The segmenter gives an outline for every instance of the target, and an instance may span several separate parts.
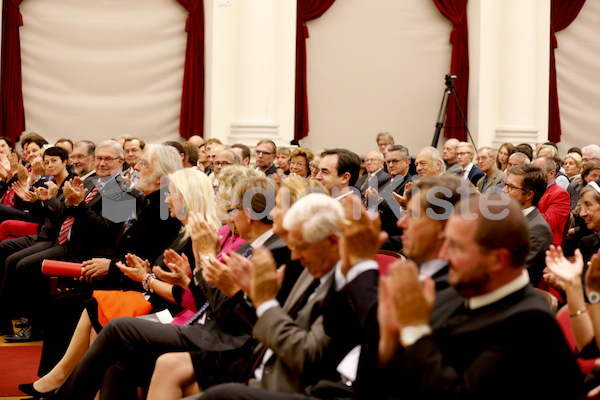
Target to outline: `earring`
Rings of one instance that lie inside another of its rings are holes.
[[[185,217],[187,215],[188,211],[187,205],[183,205],[181,211],[180,210],[181,217]]]

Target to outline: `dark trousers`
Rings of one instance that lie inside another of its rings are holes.
[[[17,278],[16,287],[23,294],[20,298],[23,314],[28,317],[31,325],[36,329],[41,329],[42,321],[50,296],[50,277],[41,273],[41,266],[44,259],[71,260],[67,246],[62,246],[56,245],[52,242],[39,242],[13,254],[6,259],[6,268],[15,269]]]
[[[187,400],[197,399],[206,400],[316,400],[316,398],[302,394],[298,394],[278,392],[271,391],[259,388],[252,388],[246,385],[238,383],[228,383],[215,386],[198,395],[185,398]]]
[[[9,321],[16,316],[21,316],[20,301],[23,296],[17,296],[18,292],[16,286],[16,263],[7,264],[7,259],[17,260],[14,255],[37,244],[36,249],[43,249],[51,246],[52,242],[36,242],[37,236],[25,236],[23,237],[7,240],[0,243],[0,305],[0,328],[4,329],[7,324],[11,326]]]
[[[210,333],[200,325],[186,326],[165,325],[160,323],[129,317],[122,317],[111,320],[102,330],[73,372],[58,390],[56,399],[92,400],[102,385],[101,399],[137,399],[137,387],[146,385],[151,376],[156,360],[160,355],[170,352],[195,351],[210,345]]]

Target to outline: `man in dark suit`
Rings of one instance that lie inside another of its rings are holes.
[[[449,284],[453,286],[435,294],[431,279],[420,282],[416,266],[408,262],[401,262],[391,266],[388,277],[383,278],[380,286],[379,317],[380,336],[379,361],[382,368],[369,387],[375,398],[471,398],[504,399],[509,397],[530,398],[573,398],[582,392],[582,375],[546,300],[535,291],[523,266],[527,255],[529,239],[521,206],[515,201],[501,202],[498,195],[481,195],[460,202],[446,225],[445,240],[441,255],[450,265]]]
[[[264,172],[267,177],[277,173],[277,168],[274,163],[276,156],[277,148],[276,144],[272,141],[268,139],[263,139],[257,143],[255,151],[256,161],[256,169]]]
[[[391,178],[387,185],[380,187],[378,191],[373,188],[369,188],[366,193],[367,200],[366,205],[371,212],[375,211],[377,207],[382,223],[382,230],[388,233],[388,239],[383,246],[384,249],[396,251],[400,251],[402,244],[400,240],[400,236],[402,232],[401,228],[397,226],[397,222],[403,213],[400,203],[394,197],[393,192],[404,197],[404,190],[407,183],[412,182],[413,177],[409,174],[409,167],[411,162],[408,148],[402,145],[393,145],[388,148],[385,156],[389,174]]]
[[[468,180],[474,185],[476,185],[479,179],[485,175],[478,167],[474,165],[473,160],[475,153],[475,147],[471,143],[465,142],[460,142],[456,148],[456,153],[459,165],[463,168],[462,177]]]
[[[356,183],[356,186],[359,190],[363,198],[366,191],[369,187],[372,187],[378,191],[391,179],[391,175],[385,172],[383,168],[384,162],[384,156],[380,153],[376,151],[371,151],[366,153],[365,161],[365,173],[360,177]]]
[[[445,143],[443,149],[443,157],[446,168],[446,173],[461,176],[463,172],[463,168],[458,161],[457,152],[457,145],[460,143],[458,139],[454,138],[449,138]]]
[[[134,203],[125,205],[122,214],[131,214],[135,209],[135,198],[123,192],[125,188],[120,177],[123,154],[121,145],[111,140],[99,143],[95,150],[95,163],[96,177],[89,178],[84,183],[78,177],[64,184],[65,201],[56,209],[56,235],[49,241],[34,244],[12,254],[6,258],[6,268],[14,268],[17,275],[17,284],[27,295],[21,297],[21,305],[25,313],[29,315],[29,328],[10,337],[10,341],[29,341],[37,335],[34,325],[39,323],[43,313],[43,307],[49,295],[49,278],[41,274],[41,264],[44,259],[54,259],[79,262],[94,255],[105,256],[112,256],[114,252],[114,245],[124,220],[115,220],[103,215],[103,203],[108,194],[121,193]],[[108,207],[112,210],[120,207]]]
[[[448,262],[438,257],[444,241],[444,231],[449,214],[453,211],[449,208],[458,202],[462,195],[468,195],[470,189],[464,180],[456,176],[446,175],[444,176],[431,176],[418,181],[411,192],[407,193],[407,203],[406,214],[398,221],[398,225],[403,231],[401,239],[403,243],[402,252],[408,259],[416,263],[419,267],[419,274],[422,280],[427,276],[431,277],[436,284],[436,289],[440,290],[448,286]]]
[[[534,286],[538,286],[542,278],[545,262],[546,251],[552,243],[552,231],[546,220],[542,216],[538,208],[538,204],[546,189],[547,181],[547,177],[542,168],[534,164],[520,164],[512,167],[508,173],[506,182],[503,191],[520,204],[523,210],[529,230],[529,251],[526,258],[525,265],[529,273],[531,282]]]

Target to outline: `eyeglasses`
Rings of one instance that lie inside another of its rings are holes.
[[[295,166],[300,167],[305,167],[306,165],[305,163],[295,162],[293,162],[293,161],[288,164],[293,167]]]
[[[238,214],[240,210],[239,208],[235,207],[227,210],[227,212],[230,218],[231,219],[235,218]]]
[[[75,160],[82,160],[91,156],[90,154],[86,155],[82,154],[77,154],[79,155],[72,155],[68,158],[72,161]]]
[[[120,157],[115,158],[111,157],[108,157],[96,156],[95,159],[98,163],[102,162],[111,163],[115,161],[116,160],[120,160]]]
[[[312,163],[309,163],[309,167],[315,172],[313,173],[317,173],[321,170],[319,168]]]
[[[508,191],[519,190],[524,191],[522,192],[527,192],[527,190],[523,188],[512,185],[506,182],[503,182],[503,187],[507,188]]]
[[[404,160],[398,159],[394,159],[390,160],[387,160],[386,162],[388,165],[393,164],[399,163]]]
[[[470,154],[472,153],[463,152],[459,152],[455,154],[458,156],[465,156],[469,154]]]
[[[226,166],[232,165],[232,163],[224,161],[215,161],[214,160],[213,165],[217,167]]]
[[[366,159],[363,161],[368,162],[370,162],[383,161],[380,159],[368,158],[370,159]]]
[[[269,156],[275,154],[272,152],[268,152],[259,150],[255,150],[255,154],[258,156],[259,155]]]

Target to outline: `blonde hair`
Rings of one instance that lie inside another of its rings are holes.
[[[290,159],[297,156],[303,156],[306,160],[308,165],[314,158],[314,156],[312,152],[309,148],[298,147],[293,150],[290,155]]]
[[[327,188],[319,181],[312,179],[306,179],[298,177],[290,177],[281,181],[280,190],[286,188],[289,192],[288,196],[290,205],[295,203],[299,199],[304,196],[311,193],[322,193],[330,196],[330,194]]]
[[[219,189],[217,207],[217,213],[222,216],[226,216],[231,204],[232,192],[233,187],[240,181],[250,179],[255,177],[264,176],[264,173],[239,165],[233,165],[222,168],[219,174]]]
[[[221,226],[221,222],[217,216],[214,197],[214,191],[211,183],[207,176],[202,172],[193,168],[186,168],[174,172],[168,175],[170,183],[172,183],[181,199],[188,206],[188,212],[192,211],[201,214],[207,222],[217,228]]]

